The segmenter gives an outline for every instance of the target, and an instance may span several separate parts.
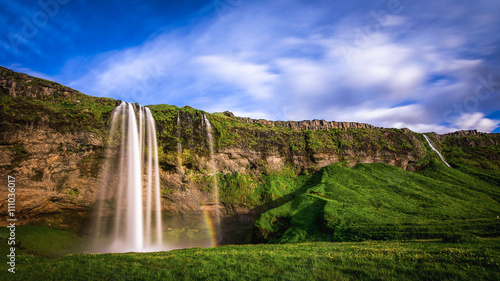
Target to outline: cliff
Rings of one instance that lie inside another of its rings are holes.
[[[254,119],[241,117],[237,117],[238,120],[245,123],[256,124],[260,124],[271,127],[280,126],[291,129],[296,130],[310,130],[314,131],[319,130],[344,129],[350,128],[363,129],[371,129],[376,128],[370,124],[351,122],[340,122],[320,120],[314,119],[316,120],[290,121],[270,121],[263,119]],[[230,117],[234,117],[233,113],[225,111],[224,114]]]
[[[278,187],[297,177],[310,174],[329,164],[340,162],[351,167],[358,163],[386,163],[412,172],[424,164],[423,159],[432,155],[421,135],[406,129],[380,128],[367,124],[318,120],[306,121],[271,121],[237,117],[229,112],[211,114],[188,107],[180,108],[168,105],[149,105],[156,122],[161,170],[161,184],[164,213],[176,213],[199,208],[200,204],[220,208],[228,219],[242,220],[250,224],[260,212],[265,211],[267,204],[284,194]],[[89,213],[99,186],[99,173],[103,158],[111,111],[121,102],[107,98],[91,97],[59,84],[19,73],[0,67],[0,173],[15,176],[17,181],[16,190],[18,217],[22,223],[46,221],[65,227],[78,227]],[[458,135],[432,135],[437,146],[445,152],[458,147],[465,149],[469,146],[498,145],[498,135],[486,134],[458,133]],[[213,206],[210,197],[213,175],[210,170],[208,132],[202,116],[206,115],[212,127],[216,175],[221,191],[221,206]],[[6,195],[4,189],[0,193],[2,216],[6,213]],[[461,140],[476,137],[475,142]],[[498,153],[489,158],[498,159]]]
[[[280,171],[288,164],[298,172],[313,171],[333,163],[344,162],[351,166],[361,162],[366,163],[381,162],[412,170],[415,161],[424,157],[425,151],[420,135],[407,130],[377,128],[368,124],[327,122],[321,120],[294,122],[276,122],[236,117],[226,114],[216,113],[207,115],[214,129],[214,145],[216,149],[215,161],[220,172],[227,173],[249,171],[262,172]],[[188,169],[195,168],[199,170],[207,169],[208,146],[205,126],[202,121],[203,112],[188,108],[179,108],[161,105],[159,106],[150,106],[159,128],[158,136],[160,145],[166,155],[163,159],[164,166],[174,171],[178,161],[176,148],[179,140],[183,149],[182,163]],[[176,126],[177,115],[182,126]]]
[[[34,220],[48,217],[65,225],[75,225],[80,220],[74,220],[75,217],[81,218],[87,212],[93,201],[107,132],[106,121],[116,102],[111,99],[90,97],[62,85],[5,69],[0,67],[0,173],[5,176],[10,175],[16,177],[16,213],[22,223],[28,223]],[[0,192],[2,215],[6,214],[6,190]]]

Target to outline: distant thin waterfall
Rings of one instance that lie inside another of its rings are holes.
[[[180,127],[181,129],[180,118],[180,114],[181,113],[177,112],[177,126],[176,130],[177,146],[177,169],[180,174],[184,174],[184,172],[182,166],[182,145],[180,140],[181,138],[181,134]]]
[[[98,194],[96,208],[94,250],[101,252],[149,251],[161,248],[163,244],[158,157],[155,124],[154,119],[149,109],[142,106],[138,106],[128,103],[122,103],[112,113],[111,127],[106,150],[106,157],[103,167],[101,182],[101,189]]]
[[[444,158],[441,154],[434,146],[428,137],[424,133],[423,135],[429,145],[432,149],[433,150],[436,152],[444,164],[445,164],[449,167],[451,168],[451,166],[446,162]]]
[[[221,228],[220,221],[219,198],[219,193],[218,182],[216,172],[217,170],[215,164],[213,146],[213,141],[212,128],[210,123],[205,114],[204,113],[202,121],[205,125],[208,141],[210,157],[210,165],[211,173],[213,177],[213,186],[212,193],[214,198],[216,210],[217,237],[217,242],[221,240]]]

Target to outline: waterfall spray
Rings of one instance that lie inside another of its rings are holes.
[[[155,123],[151,113],[148,108],[127,103],[122,103],[112,113],[111,127],[106,150],[106,157],[103,167],[101,182],[101,189],[98,194],[96,208],[94,250],[104,252],[149,251],[162,249],[163,243],[158,158]]]

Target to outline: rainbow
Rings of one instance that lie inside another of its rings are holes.
[[[213,219],[210,215],[209,208],[208,206],[203,206],[201,207],[205,223],[209,233],[211,247],[213,247],[217,246],[218,237],[217,228],[217,227]]]

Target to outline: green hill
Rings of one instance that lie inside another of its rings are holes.
[[[432,159],[423,169],[417,172],[410,172],[385,164],[359,164],[352,168],[344,167],[338,164],[327,166],[311,176],[293,194],[292,199],[262,214],[255,224],[254,240],[279,243],[313,241],[353,241],[389,239],[438,238],[445,236],[460,235],[461,239],[475,235],[484,236],[497,236],[500,232],[500,203],[500,192],[499,187],[473,174],[469,175],[457,169],[450,168]]]

